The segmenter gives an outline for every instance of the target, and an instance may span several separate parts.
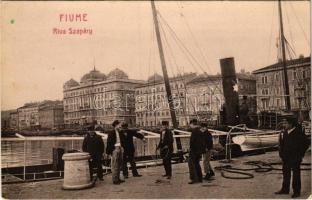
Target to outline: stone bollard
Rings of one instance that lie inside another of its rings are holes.
[[[63,159],[65,163],[64,172],[64,178],[63,189],[81,189],[88,188],[93,186],[92,180],[90,178],[89,164],[88,160],[90,157],[89,153],[67,153],[63,155],[62,159]]]

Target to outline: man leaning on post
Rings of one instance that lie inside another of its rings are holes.
[[[111,156],[111,164],[112,176],[113,184],[119,184],[125,181],[120,179],[120,173],[122,169],[123,161],[123,154],[124,150],[123,148],[125,139],[123,134],[120,133],[121,123],[120,121],[116,120],[112,123],[112,125],[114,129],[108,134],[107,143],[106,153]]]

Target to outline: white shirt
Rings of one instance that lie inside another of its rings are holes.
[[[294,131],[295,127],[292,127],[294,128],[290,129],[287,131],[288,133],[289,134]]]
[[[121,146],[120,140],[119,133],[117,129],[115,129],[116,138],[116,142],[114,146]]]

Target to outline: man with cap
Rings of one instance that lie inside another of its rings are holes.
[[[210,163],[211,157],[211,150],[213,146],[213,141],[211,133],[208,131],[207,124],[206,122],[201,122],[200,127],[200,131],[201,131],[203,135],[202,134],[204,145],[205,150],[203,154],[203,161],[204,171],[206,174],[204,179],[207,180],[208,180],[213,176],[215,175],[212,167]]]
[[[192,119],[190,122],[191,133],[190,140],[190,147],[189,158],[188,162],[189,168],[190,177],[191,181],[190,180],[189,184],[199,183],[202,182],[202,172],[200,164],[200,159],[205,150],[205,145],[202,132],[200,130],[197,119]]]
[[[169,128],[169,122],[167,121],[162,121],[162,132],[161,130],[159,145],[158,143],[157,149],[160,149],[160,155],[163,160],[163,163],[165,171],[165,175],[162,176],[167,177],[167,179],[171,179],[172,175],[172,170],[171,161],[173,150],[173,141],[174,143],[173,135],[170,129]]]
[[[124,134],[120,133],[121,123],[120,121],[116,120],[112,123],[112,125],[114,129],[108,134],[107,143],[106,153],[111,156],[111,164],[112,176],[113,184],[119,184],[124,181],[120,179],[120,173],[122,169],[123,158],[123,154],[124,150],[123,148],[125,141],[125,139]]]
[[[104,143],[101,136],[97,135],[96,132],[90,129],[89,130],[86,136],[83,141],[82,150],[89,153],[91,157],[89,162],[90,168],[90,175],[92,180],[94,168],[97,168],[97,178],[98,176],[99,180],[103,180],[102,158],[104,151]]]
[[[245,124],[247,127],[250,126],[249,113],[249,107],[247,103],[247,96],[244,95],[242,101],[242,102],[239,107],[239,114],[240,124]]]
[[[301,187],[300,168],[301,163],[305,153],[309,146],[310,142],[307,138],[305,134],[301,125],[299,125],[297,120],[294,116],[286,117],[285,130],[280,133],[279,142],[279,154],[282,160],[283,166],[283,178],[282,189],[274,194],[289,194],[291,174],[291,170],[293,173],[293,177],[292,182],[293,192],[292,199],[300,196]]]
[[[136,177],[138,177],[143,176],[138,173],[134,159],[134,154],[135,150],[133,141],[133,137],[139,138],[145,142],[145,140],[144,135],[137,133],[137,131],[135,130],[131,130],[128,128],[128,124],[124,122],[122,125],[122,131],[120,131],[124,134],[125,138],[125,142],[123,148],[124,148],[123,159],[123,174],[125,178],[128,178],[128,173],[127,162],[129,162],[131,166],[133,176]]]

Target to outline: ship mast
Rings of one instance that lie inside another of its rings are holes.
[[[173,99],[170,86],[167,69],[164,55],[161,37],[160,35],[159,24],[157,16],[157,13],[154,0],[151,0],[151,4],[153,16],[153,20],[154,22],[156,35],[159,52],[159,53],[161,64],[164,80],[167,97],[168,101],[169,107],[172,123],[174,129],[178,129],[178,125],[175,112]],[[180,138],[176,138],[177,148],[180,153],[182,149]]]
[[[282,56],[282,62],[284,78],[284,86],[285,98],[286,110],[289,111],[291,110],[290,98],[289,91],[289,87],[287,70],[286,61],[285,44],[285,39],[283,25],[282,11],[281,4],[281,0],[278,0],[279,19],[280,23],[280,36],[281,40]]]

